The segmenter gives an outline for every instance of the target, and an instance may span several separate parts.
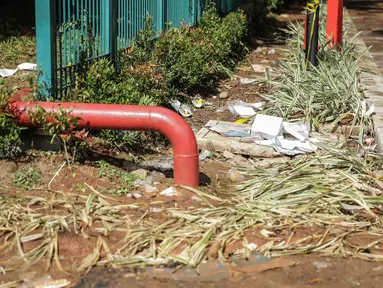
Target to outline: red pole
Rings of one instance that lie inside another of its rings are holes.
[[[343,16],[343,0],[328,0],[327,25],[326,30],[327,36],[327,38],[329,41],[331,37],[331,41],[334,46],[339,47],[342,45],[342,38]]]
[[[123,105],[111,104],[101,104],[45,102],[28,103],[14,97],[11,103],[10,109],[15,116],[20,126],[33,126],[28,111],[38,105],[45,109],[48,112],[59,112],[60,108],[68,109],[72,109],[71,116],[83,119],[79,121],[78,128],[101,129],[128,130],[151,130],[159,132],[168,137],[174,150],[174,183],[178,184],[193,187],[199,186],[199,152],[195,136],[192,130],[185,120],[176,113],[168,109],[160,107]]]

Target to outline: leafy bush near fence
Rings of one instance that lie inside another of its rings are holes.
[[[201,18],[201,27],[193,27],[185,26],[178,28],[169,27],[158,36],[156,40],[151,17],[147,16],[145,27],[136,37],[133,46],[119,54],[117,60],[113,63],[106,59],[102,59],[94,63],[83,73],[77,77],[77,84],[74,93],[76,101],[91,103],[110,103],[144,105],[166,105],[169,99],[182,92],[189,95],[215,88],[219,80],[223,75],[227,75],[229,70],[234,69],[237,62],[245,53],[245,45],[243,41],[247,28],[246,18],[244,12],[239,10],[231,13],[223,18],[219,17],[213,4],[209,4]],[[103,131],[98,135],[110,142],[122,146],[129,146],[139,139],[136,133],[123,133],[112,131]]]
[[[22,143],[20,136],[21,128],[17,126],[13,116],[8,112],[6,108],[8,104],[8,100],[9,96],[8,91],[4,87],[0,80],[0,157],[13,157],[19,154],[21,151],[20,147]]]

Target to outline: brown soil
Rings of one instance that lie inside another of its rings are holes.
[[[365,287],[378,288],[382,287],[381,282],[383,279],[383,269],[381,264],[355,259],[329,258],[319,257],[288,257],[269,267],[263,267],[264,270],[257,269],[257,265],[252,266],[253,270],[249,269],[244,272],[233,272],[232,277],[214,282],[196,281],[177,281],[166,279],[156,279],[144,272],[136,272],[129,270],[110,270],[106,269],[94,271],[79,282],[76,287],[82,288],[109,287],[121,288],[124,287],[156,287],[160,288],[164,287],[182,287],[186,288],[197,287],[253,287],[276,288],[284,287],[305,288],[313,287],[324,288],[350,288]]]
[[[215,281],[211,280],[203,281],[196,278],[192,281],[177,281],[153,275],[146,271],[97,268],[84,277],[76,273],[76,269],[84,258],[92,253],[98,236],[95,226],[88,228],[85,235],[64,232],[60,234],[59,245],[61,265],[69,274],[64,273],[55,265],[47,272],[45,259],[23,271],[13,271],[3,274],[0,265],[0,283],[24,278],[36,284],[35,280],[51,275],[53,279],[67,279],[73,283],[70,287],[222,287],[382,287],[383,269],[380,264],[356,259],[322,258],[317,255],[285,258],[278,259],[260,268],[257,263],[243,267],[230,268],[230,277]],[[29,198],[38,197],[50,199],[56,195],[54,191],[60,191],[67,195],[90,195],[90,190],[83,185],[88,184],[100,191],[106,188],[117,188],[122,185],[98,176],[99,168],[91,161],[73,165],[71,171],[67,165],[52,183],[51,191],[47,191],[47,184],[65,161],[64,156],[59,153],[47,154],[36,152],[16,162],[0,160],[0,196],[7,197],[22,195]],[[228,98],[220,100],[218,95],[205,99],[214,106],[195,110],[193,118],[187,119],[194,129],[199,129],[211,119],[218,120],[233,121],[237,119],[229,112],[215,113],[218,108],[233,100],[242,100],[246,102],[256,102],[262,100],[260,95],[268,92],[268,88],[261,85],[241,85],[238,80],[226,80],[221,83],[220,92],[228,91]],[[136,204],[139,209],[126,211],[126,215],[137,220],[152,207],[162,208],[181,207],[205,208],[207,204],[193,200],[194,193],[177,187],[183,196],[169,197],[143,193],[143,197],[138,199],[112,195],[112,204]],[[230,183],[227,178],[226,173],[230,167],[227,163],[218,160],[214,158],[204,161],[201,166],[202,190],[208,193],[214,193],[224,197]],[[277,52],[275,56],[264,53],[251,52],[246,63],[239,67],[236,75],[249,78],[260,76],[252,68],[250,64],[261,64],[273,67],[278,59],[280,44],[269,45],[267,40],[257,41],[267,48],[274,48]],[[17,172],[27,170],[32,167],[40,169],[42,175],[41,186],[31,191],[27,191],[14,187],[13,180]],[[90,159],[95,160],[100,157],[115,165],[117,169],[122,169],[129,156],[97,146],[97,156],[91,155]],[[271,241],[259,232],[265,227],[254,227],[243,234],[249,243],[255,243],[258,247]],[[325,228],[319,227],[304,226],[294,228],[294,236],[291,241],[324,232]],[[374,235],[366,234],[350,237],[347,241],[352,244],[364,245],[378,239]],[[125,235],[115,230],[105,238],[112,252],[116,252],[117,244]],[[286,241],[293,232],[289,229],[281,229],[274,232],[275,243]],[[149,213],[145,216],[156,224],[162,224],[168,217],[163,213]],[[296,13],[283,15],[279,19],[281,24],[296,20],[302,20],[302,15]],[[229,245],[225,251],[225,256],[230,256],[235,249],[242,248],[242,241],[237,241]],[[0,263],[6,264],[18,251],[12,250],[0,255]],[[23,245],[26,252],[38,246],[42,241],[38,240]],[[173,181],[169,178],[158,184],[159,191],[170,186]],[[374,253],[381,254],[380,246],[376,246]],[[163,155],[171,156],[170,151],[162,151]],[[63,213],[53,208],[50,213]],[[6,240],[0,237],[0,246]]]

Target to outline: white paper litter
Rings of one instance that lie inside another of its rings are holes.
[[[240,83],[244,85],[251,84],[257,81],[256,79],[246,78],[240,78]]]
[[[255,53],[261,53],[263,51],[261,47],[257,47],[257,50],[256,48]]]
[[[0,69],[0,77],[6,78],[7,77],[13,76],[18,70],[37,70],[37,64],[29,63],[23,63],[19,65],[18,66],[16,69]]]
[[[274,55],[276,53],[275,49],[270,49],[267,54],[270,55]]]
[[[262,65],[257,64],[253,64],[251,65],[254,71],[254,72],[259,73],[264,73],[265,71],[265,67]]]
[[[37,64],[31,63],[23,63],[19,65],[18,65],[17,69],[20,70],[28,70],[30,71],[37,70]]]
[[[245,118],[251,117],[255,115],[256,115],[256,111],[252,107],[246,106],[234,105],[236,106],[229,107],[229,109],[232,113],[232,114]]]
[[[9,77],[15,74],[18,70],[19,69],[13,69],[15,70],[9,69],[0,69],[0,76],[4,78],[7,77]]]
[[[283,118],[271,116],[267,115],[257,114],[255,118],[251,129],[252,131],[252,135],[259,135],[265,138],[270,140],[282,135],[283,122]]]
[[[284,132],[289,134],[301,141],[305,141],[309,139],[309,136],[310,130],[309,126],[303,123],[297,122],[299,123],[292,123],[284,122],[283,124],[283,128]]]
[[[219,113],[228,110],[235,116],[239,116],[243,118],[247,118],[251,117],[255,115],[257,110],[261,110],[265,104],[265,102],[247,103],[241,100],[232,100],[234,101],[230,101],[223,107],[221,107],[215,111]]]
[[[368,101],[364,100],[362,102],[361,100],[362,114],[362,115],[368,117],[372,115],[374,113],[375,109],[375,105],[373,104],[369,105],[369,109],[367,111],[367,102]]]

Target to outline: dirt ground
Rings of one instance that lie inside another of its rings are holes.
[[[84,258],[92,253],[97,239],[96,226],[88,229],[85,236],[66,231],[60,235],[59,243],[61,265],[71,274],[66,274],[54,266],[47,272],[45,260],[26,269],[7,272],[2,271],[1,263],[5,263],[18,252],[13,250],[0,254],[0,284],[20,279],[29,284],[21,287],[36,287],[53,279],[66,279],[71,283],[65,287],[204,287],[382,287],[383,273],[383,264],[349,258],[320,257],[318,255],[278,258],[264,262],[260,260],[244,262],[235,267],[228,265],[216,270],[217,262],[208,261],[203,268],[193,270],[189,275],[175,267],[163,267],[158,270],[95,268],[87,276],[74,272]],[[122,183],[117,179],[100,176],[100,166],[97,161],[102,160],[108,163],[112,169],[119,171],[131,171],[136,169],[133,156],[115,151],[102,151],[99,146],[84,162],[75,164],[70,169],[66,166],[60,170],[65,160],[63,153],[51,153],[35,151],[29,151],[27,156],[17,161],[0,160],[0,197],[24,199],[22,205],[35,198],[54,199],[61,193],[73,198],[88,197],[92,188],[107,194],[111,204],[128,205],[135,205],[138,209],[125,211],[132,220],[137,220],[144,216],[158,226],[167,220],[163,209],[175,207],[202,208],[208,205],[204,202],[195,201],[193,191],[176,187],[182,196],[169,197],[145,192],[142,187],[132,189],[131,193],[140,193],[143,197],[137,198],[117,194]],[[238,79],[229,79],[221,82],[218,95],[212,95],[205,100],[213,105],[194,110],[194,116],[187,120],[194,130],[199,130],[209,119],[232,121],[237,119],[228,110],[217,114],[216,109],[226,105],[228,101],[241,100],[248,102],[262,101],[261,94],[266,93],[268,88],[262,85],[241,85]],[[253,70],[252,64],[274,67],[280,56],[284,41],[283,35],[278,33],[267,39],[256,39],[255,43],[263,48],[263,52],[253,50],[235,75],[239,77],[252,78],[261,75]],[[227,172],[232,165],[226,160],[214,155],[201,163],[202,191],[225,198],[231,184],[228,179]],[[15,186],[15,180],[19,172],[24,172],[37,167],[42,174],[38,185],[30,191]],[[259,246],[269,242],[259,231],[264,227],[255,227],[245,232],[246,240]],[[294,8],[279,17],[278,27],[282,27],[290,21],[303,20],[299,7]],[[295,227],[295,237],[309,236],[324,232],[324,227],[303,227]],[[116,245],[124,234],[115,231],[105,237],[113,253],[116,249]],[[362,245],[380,239],[367,233],[348,241]],[[171,172],[166,172],[167,179],[161,179],[156,186],[159,192],[172,185]],[[279,243],[288,240],[291,231],[281,230],[275,241]],[[225,256],[229,256],[243,244],[239,241],[230,245],[225,252]],[[23,249],[28,252],[42,243],[36,241],[25,243]],[[163,149],[158,156],[172,158],[171,150]],[[219,98],[221,92],[227,92],[227,98]],[[60,211],[51,206],[51,211],[59,215]],[[0,241],[1,245],[6,239],[2,236]],[[273,48],[276,53],[267,53]],[[151,159],[157,156],[148,155]],[[50,189],[46,187],[51,182]]]

